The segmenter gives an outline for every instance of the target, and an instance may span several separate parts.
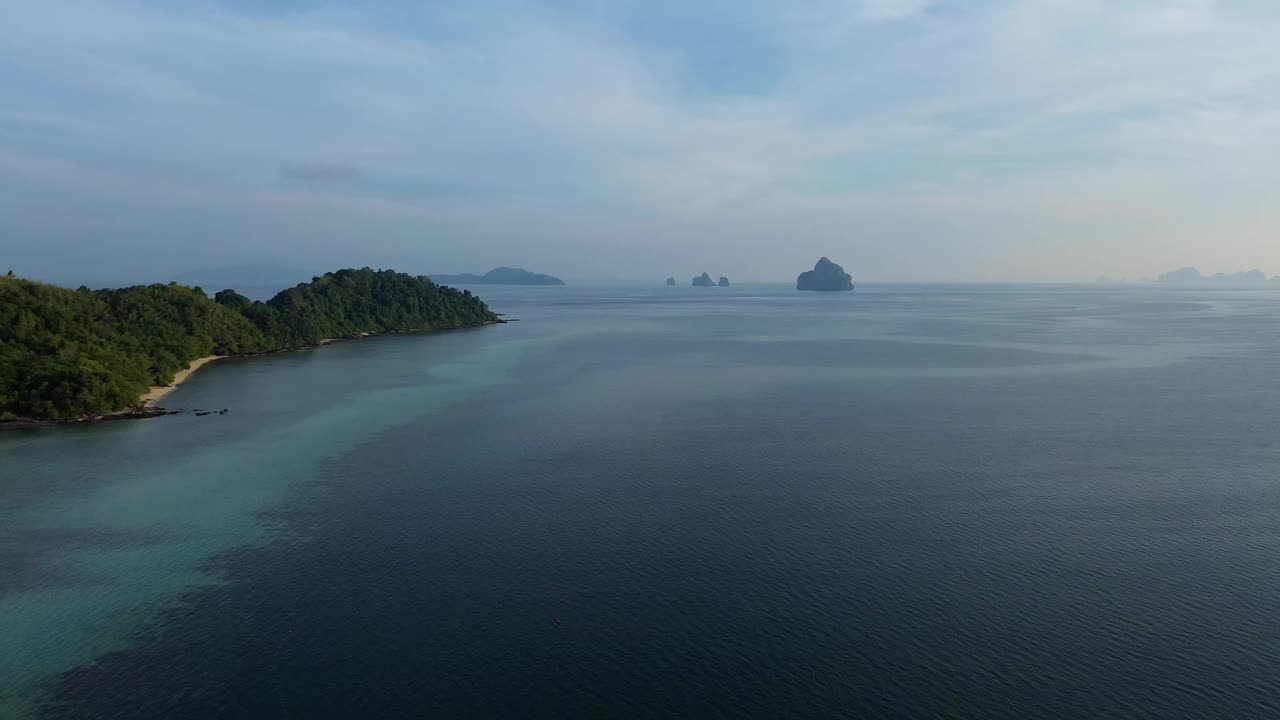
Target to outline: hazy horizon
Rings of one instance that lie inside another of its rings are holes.
[[[0,215],[0,270],[69,285],[151,282],[206,268],[256,264],[322,270],[370,265],[420,274],[476,272],[513,265],[581,284],[686,282],[703,271],[739,282],[788,282],[825,254],[862,282],[1086,282],[1101,275],[1135,280],[1191,265],[1208,275],[1257,269],[1280,274],[1280,207],[1271,201],[1280,178],[1280,8],[1257,0],[1186,0],[1120,5],[1099,0],[820,0],[802,5],[754,0],[698,4],[503,0],[424,8],[405,1],[364,8],[352,2],[22,2],[0,0]]]
[[[297,267],[250,265],[246,266],[204,268],[187,272],[164,274],[156,277],[128,279],[114,283],[82,283],[94,287],[105,287],[172,282],[200,287],[208,293],[227,288],[250,291],[251,295],[265,299],[264,291],[284,289],[310,280],[327,272],[358,267],[350,265],[308,269]],[[922,280],[902,279],[858,280],[858,284],[865,286],[991,285],[1034,286],[1089,286],[1105,289],[1109,287],[1144,286],[1175,288],[1274,288],[1280,285],[1280,276],[1268,276],[1265,280],[1243,279],[1240,273],[1204,275],[1197,279],[1152,277],[1148,276],[1137,278],[1101,276],[1093,279],[1021,281],[977,280]],[[665,285],[665,278],[647,278],[640,280],[621,278],[574,278],[568,284],[580,287],[644,287]],[[443,284],[459,285],[449,278],[466,273],[424,272],[416,268],[372,266],[375,270],[394,270],[415,275],[430,275]],[[742,279],[729,278],[734,286],[792,286],[796,278]],[[72,287],[83,284],[79,282],[64,282],[53,278],[27,276],[34,280]],[[683,276],[675,274],[676,286],[688,286],[696,275]],[[503,284],[475,286],[481,293]],[[483,275],[488,269],[469,274]],[[519,268],[539,273],[536,268]]]

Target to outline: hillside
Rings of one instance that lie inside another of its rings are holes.
[[[326,338],[399,330],[440,329],[482,324],[498,319],[481,300],[468,292],[440,286],[426,278],[366,268],[333,272],[281,292],[267,302],[255,302],[229,289],[210,299],[202,290],[172,283],[107,290],[68,289],[14,277],[0,277],[0,418],[67,419],[107,414],[134,407],[149,386],[168,384],[177,372],[199,357],[267,352],[313,345]]]

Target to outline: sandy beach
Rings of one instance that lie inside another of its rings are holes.
[[[155,407],[160,400],[189,378],[192,374],[209,362],[216,360],[224,356],[208,356],[193,360],[187,368],[177,373],[169,386],[152,386],[148,392],[141,397],[141,401],[144,407]]]
[[[192,361],[188,367],[176,374],[171,384],[166,386],[152,386],[148,392],[141,396],[140,401],[143,407],[147,409],[157,408],[160,401],[185,381],[195,372],[208,363],[222,358],[235,356],[218,356],[214,355],[200,358]],[[335,343],[372,337],[383,334],[379,333],[361,332],[348,337],[328,338],[323,339],[313,346],[304,346],[255,354],[272,354],[276,352],[288,352],[326,346]],[[509,321],[500,319],[483,323],[482,325],[501,324]],[[423,330],[413,329],[393,332],[423,332]],[[443,328],[439,330],[461,329],[459,328]],[[119,415],[131,412],[127,410],[115,415]]]

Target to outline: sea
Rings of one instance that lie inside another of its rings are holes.
[[[0,432],[0,718],[953,718],[1280,718],[1280,291],[1101,286],[862,285],[853,293],[802,293],[784,285],[730,287],[477,287],[494,309],[517,322],[462,331],[384,336],[303,351],[211,363],[166,399],[168,407],[227,413]]]

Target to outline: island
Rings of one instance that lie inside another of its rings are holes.
[[[697,287],[716,287],[715,281],[712,280],[708,273],[704,272],[700,276],[694,277],[692,281],[692,286]]]
[[[1158,282],[1168,284],[1190,285],[1197,284],[1222,285],[1264,285],[1277,279],[1268,280],[1267,274],[1257,269],[1228,273],[1216,273],[1212,275],[1204,275],[1196,267],[1185,267],[1161,274],[1157,278]]]
[[[477,275],[469,273],[454,275],[435,274],[430,276],[433,281],[445,285],[478,285],[482,284],[505,285],[566,285],[561,279],[550,275],[534,273],[521,268],[500,267],[489,271],[483,275]]]
[[[205,268],[180,273],[167,278],[181,285],[193,287],[216,288],[234,287],[243,291],[247,288],[262,289],[272,292],[280,288],[292,286],[300,282],[304,282],[315,275],[314,269],[309,270],[273,265],[252,264],[244,265]]]
[[[729,287],[729,281],[727,277],[721,276],[718,281],[718,287]]]
[[[182,373],[218,357],[259,354],[320,345],[337,340],[400,331],[453,329],[502,322],[482,300],[467,291],[441,286],[426,277],[368,268],[339,270],[282,291],[266,302],[255,302],[233,290],[221,290],[211,299],[202,289],[173,283],[100,290],[62,288],[9,275],[0,278],[0,420],[63,421],[106,418],[115,415],[146,416],[146,395],[158,396]]]
[[[676,285],[676,281],[675,277],[668,277],[666,280],[666,285],[669,286],[674,286]]]
[[[801,273],[797,279],[797,290],[826,291],[850,291],[854,289],[851,276],[839,265],[831,261],[825,255],[815,265],[813,270]]]

